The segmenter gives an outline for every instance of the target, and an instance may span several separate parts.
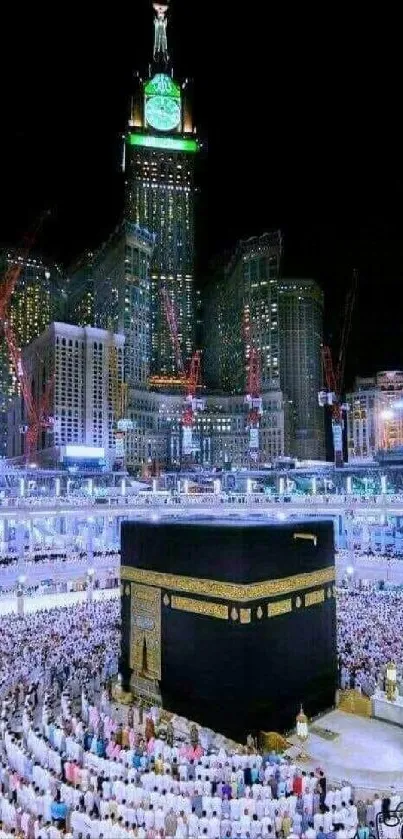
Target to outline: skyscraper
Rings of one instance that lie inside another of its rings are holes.
[[[152,235],[127,222],[123,222],[115,230],[110,237],[92,257],[92,272],[94,292],[95,323],[97,327],[113,330],[125,336],[124,371],[125,382],[129,389],[137,388],[146,389],[150,373],[150,295],[149,268],[154,240]]]
[[[93,265],[94,253],[91,251],[86,251],[69,268],[67,272],[66,291],[66,296],[62,321],[82,327],[93,326],[95,322],[94,305],[94,290]]]
[[[16,335],[19,346],[24,348],[40,335],[59,314],[64,284],[63,274],[58,266],[33,254],[24,259],[14,250],[7,250],[0,255],[0,275],[12,264],[21,264],[22,267],[10,305],[10,322]],[[7,456],[7,412],[10,401],[17,393],[17,383],[10,360],[6,342],[2,336],[0,343],[0,456]]]
[[[144,392],[147,388],[150,372],[150,287],[149,272],[150,260],[154,244],[154,235],[124,220],[115,230],[109,238],[92,257],[92,274],[94,294],[95,323],[97,327],[115,331],[125,336],[124,361],[125,403],[122,407],[125,423],[125,430],[122,442],[124,446],[126,465],[131,468],[135,463],[139,452],[138,440],[139,436],[138,405],[143,403]]]
[[[209,385],[231,394],[246,393],[246,373],[252,347],[259,352],[262,392],[280,389],[278,294],[278,285],[282,247],[281,231],[273,231],[240,242],[228,264],[220,270],[217,280],[206,289],[204,309],[205,314],[206,378]]]
[[[318,404],[318,394],[322,386],[322,370],[321,347],[323,340],[323,293],[317,283],[310,279],[281,279],[279,283],[280,371],[281,387],[292,402],[293,412],[293,441],[291,454],[301,459],[321,459],[325,457],[324,411]]]
[[[152,70],[149,79],[137,79],[137,88],[132,99],[127,136],[125,142],[124,167],[126,175],[125,219],[156,235],[156,241],[151,267],[151,373],[171,374],[177,372],[174,352],[165,314],[162,290],[166,289],[172,301],[177,321],[179,340],[184,361],[191,356],[194,344],[195,324],[194,253],[194,165],[199,146],[193,123],[186,83],[180,84],[174,79],[168,50],[167,29],[167,5],[155,2],[154,39]]]

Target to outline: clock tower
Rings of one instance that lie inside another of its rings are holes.
[[[154,2],[154,40],[153,59],[147,79],[137,78],[137,87],[131,102],[128,130],[125,140],[125,215],[128,220],[155,234],[155,247],[151,267],[151,370],[153,374],[174,375],[178,373],[171,339],[165,314],[162,290],[166,289],[171,299],[176,316],[182,355],[185,361],[190,358],[194,347],[195,314],[194,267],[194,167],[199,146],[193,122],[187,81],[180,84],[174,77],[168,49],[167,27],[168,23],[168,5]]]

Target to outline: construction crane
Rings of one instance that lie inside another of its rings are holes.
[[[26,421],[21,430],[25,435],[25,443],[24,452],[27,462],[31,462],[33,455],[37,451],[40,433],[50,429],[53,425],[53,419],[50,412],[52,395],[54,383],[54,373],[45,384],[43,392],[39,398],[35,399],[29,374],[23,363],[21,350],[18,344],[14,330],[9,322],[5,321],[3,325],[5,339],[8,347],[9,356],[22,398],[24,407],[24,415]]]
[[[201,351],[196,351],[192,357],[190,363],[188,373],[185,379],[186,393],[185,404],[182,415],[183,436],[182,445],[182,451],[185,456],[191,455],[193,451],[193,436],[192,431],[196,410],[204,410],[204,401],[197,398],[197,389],[201,383]]]
[[[243,322],[243,335],[246,354],[246,388],[245,403],[248,407],[248,411],[246,427],[249,432],[249,455],[250,461],[254,464],[259,461],[259,452],[260,446],[259,435],[260,419],[262,415],[261,380],[261,372],[260,353],[257,347],[253,345],[253,340],[251,336],[251,320],[249,306],[244,309]]]
[[[54,424],[54,418],[51,412],[51,405],[54,383],[54,373],[45,384],[44,390],[37,403],[33,399],[33,410],[28,417],[28,425],[25,440],[25,456],[28,463],[30,463],[38,449],[39,440],[41,433],[51,430]],[[31,400],[32,398],[32,390],[31,392]]]
[[[43,392],[39,399],[35,399],[29,375],[23,364],[22,356],[15,332],[9,318],[9,310],[11,299],[25,261],[45,218],[50,212],[46,212],[39,219],[33,229],[25,238],[18,255],[18,262],[13,263],[7,268],[0,287],[0,325],[2,326],[14,375],[23,400],[26,423],[24,427],[25,437],[25,456],[28,462],[32,459],[33,454],[37,451],[40,433],[52,427],[53,419],[50,414],[50,404],[54,383],[54,374],[45,385]]]
[[[337,467],[342,467],[344,462],[343,453],[343,442],[344,414],[347,409],[346,405],[342,403],[347,346],[351,330],[352,318],[358,286],[358,272],[353,270],[352,282],[346,297],[339,353],[336,366],[334,362],[331,350],[327,345],[322,346],[322,358],[326,390],[320,391],[318,395],[319,403],[321,407],[329,406],[331,410],[332,434],[334,454],[334,462]]]
[[[165,314],[171,339],[178,373],[181,377],[185,378],[185,371],[180,344],[176,316],[173,303],[165,286],[163,286],[161,292]]]
[[[115,445],[115,468],[124,469],[125,457],[125,436],[127,431],[133,429],[133,422],[127,418],[128,385],[122,381],[123,371],[119,373],[118,349],[115,342],[113,327],[110,321],[109,325],[108,359],[109,375],[109,388],[111,407],[113,416]]]
[[[247,391],[244,402],[248,405],[247,428],[249,432],[249,452],[250,460],[256,463],[259,459],[259,432],[260,420],[262,413],[261,382],[261,377],[260,356],[257,348],[251,347],[249,355],[249,363],[247,367]]]
[[[47,211],[41,215],[31,230],[25,236],[21,247],[18,252],[18,262],[12,261],[7,268],[3,277],[0,288],[0,324],[2,325],[7,319],[10,302],[23,267],[38,234],[43,224],[44,220],[50,213]]]
[[[193,354],[187,372],[184,364],[180,344],[177,322],[173,304],[165,286],[161,288],[161,293],[177,368],[186,395],[182,415],[182,456],[189,457],[193,452],[193,430],[195,411],[204,410],[204,400],[197,398],[197,390],[201,384],[201,351],[197,351]]]

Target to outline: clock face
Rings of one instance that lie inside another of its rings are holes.
[[[163,131],[171,131],[179,126],[181,115],[180,100],[172,97],[161,95],[157,95],[148,97],[145,107],[145,115],[147,123],[156,130]]]

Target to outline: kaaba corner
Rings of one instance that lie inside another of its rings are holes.
[[[335,581],[333,523],[329,520],[256,521],[245,519],[172,520],[168,518],[157,521],[129,521],[122,524],[121,551],[121,583],[122,629],[121,668],[124,686],[153,700],[159,695],[164,707],[239,740],[263,730],[285,731],[293,727],[301,701],[310,717],[333,707],[337,680]]]

